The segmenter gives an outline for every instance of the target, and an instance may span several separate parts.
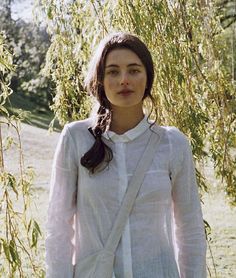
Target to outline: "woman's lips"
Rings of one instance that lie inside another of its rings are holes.
[[[121,91],[117,94],[125,96],[128,95],[132,94],[134,92],[131,90],[123,90]]]

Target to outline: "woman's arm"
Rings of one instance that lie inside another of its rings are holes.
[[[74,235],[74,229],[73,229],[76,210],[77,166],[77,161],[75,148],[68,126],[65,126],[61,134],[56,150],[54,158],[51,180],[49,202],[47,225],[46,252],[46,262],[47,268],[46,273],[46,277],[51,278],[72,278],[73,274],[72,255],[73,257],[74,248],[72,242],[71,242]]]
[[[175,129],[175,133],[176,139],[172,140],[171,144],[172,152],[172,195],[173,201],[176,238],[178,250],[178,260],[181,278],[206,278],[206,241],[203,220],[195,173],[195,169],[192,156],[192,152],[187,139],[182,133]]]

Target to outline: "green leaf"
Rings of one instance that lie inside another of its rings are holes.
[[[29,233],[31,227],[32,221],[32,219],[31,219],[28,224],[27,229],[27,233]]]
[[[177,75],[178,83],[181,87],[182,85],[182,84],[184,81],[184,75],[180,72],[179,71]]]
[[[33,224],[32,237],[32,241],[31,248],[36,247],[38,242],[39,235],[42,235],[40,228],[37,222],[34,219]]]
[[[51,6],[50,5],[47,11],[47,15],[50,20],[54,19],[53,18],[53,11]]]
[[[15,241],[11,240],[10,239],[9,250],[12,260],[16,265],[20,265],[21,263],[19,255],[17,251],[17,247],[16,246]]]
[[[8,243],[4,240],[2,240],[3,244],[3,248],[5,255],[5,256],[9,263],[13,263],[12,262],[10,254],[10,249]]]
[[[18,193],[16,185],[17,185],[16,180],[16,179],[12,174],[8,173],[8,178],[7,176],[8,180],[8,184],[7,185],[12,188],[15,193],[17,196],[18,198]]]
[[[8,111],[4,106],[0,105],[0,114],[1,112],[1,111],[6,115],[8,116],[9,115]]]

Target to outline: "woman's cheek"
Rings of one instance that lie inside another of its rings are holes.
[[[107,84],[105,88],[106,89],[109,91],[114,91],[117,86],[117,81],[114,79],[109,79],[108,81],[107,79]]]

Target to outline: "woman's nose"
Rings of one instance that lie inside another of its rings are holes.
[[[129,84],[129,80],[128,75],[127,73],[122,73],[121,76],[121,85],[128,85]]]

